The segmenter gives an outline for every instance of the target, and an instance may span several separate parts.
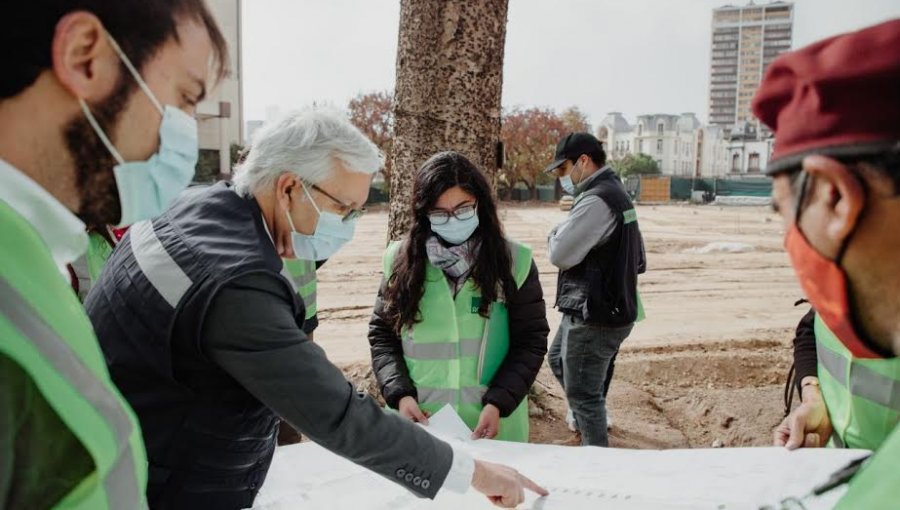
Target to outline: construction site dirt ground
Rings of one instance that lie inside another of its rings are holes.
[[[630,448],[669,448],[771,445],[772,431],[783,415],[783,385],[790,365],[793,328],[807,309],[793,304],[802,296],[782,247],[783,227],[780,219],[769,208],[672,205],[641,205],[636,208],[647,251],[648,269],[638,283],[648,317],[637,325],[620,350],[607,405],[613,424],[610,436],[611,446]],[[319,328],[314,336],[333,362],[340,366],[359,388],[377,394],[370,367],[367,325],[382,274],[381,256],[387,232],[387,211],[375,210],[360,219],[354,240],[319,270]],[[500,212],[507,235],[532,247],[542,282],[552,340],[561,317],[553,307],[558,273],[548,260],[546,234],[568,214],[554,206],[503,204]],[[532,392],[531,442],[578,445],[578,438],[565,427],[565,396],[545,363]]]

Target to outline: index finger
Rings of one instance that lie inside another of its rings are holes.
[[[524,487],[541,496],[545,496],[550,495],[548,491],[542,487],[538,485],[530,479],[518,472],[517,474]]]

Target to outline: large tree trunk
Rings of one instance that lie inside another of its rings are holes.
[[[500,132],[502,73],[508,0],[402,0],[401,7],[395,95],[393,104],[395,125],[392,163],[389,238],[393,241],[407,234],[411,224],[411,194],[415,171],[428,157],[442,150],[456,150],[466,155],[485,172],[492,186],[496,185],[496,155]]]

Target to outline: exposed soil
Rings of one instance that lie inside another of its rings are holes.
[[[783,231],[779,219],[766,208],[730,208],[673,205],[637,207],[648,254],[649,270],[639,281],[648,319],[638,324],[620,352],[608,402],[613,425],[610,434],[611,446],[630,448],[668,448],[771,445],[772,430],[781,419],[783,382],[789,367],[792,330],[806,309],[792,307],[800,294],[781,246]],[[377,212],[362,218],[353,242],[320,270],[319,313],[321,324],[315,338],[358,387],[378,396],[371,374],[366,333],[371,307],[381,276],[380,258],[386,231],[387,213]],[[552,307],[555,295],[556,271],[547,259],[546,234],[566,213],[552,206],[505,206],[501,212],[508,235],[532,246],[541,277],[553,336],[560,316]],[[545,364],[532,391],[531,441],[541,443],[578,444],[578,436],[565,428],[566,403],[561,389]],[[702,249],[712,243],[739,243],[750,246],[740,253]]]

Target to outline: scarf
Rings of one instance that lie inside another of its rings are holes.
[[[480,247],[480,240],[472,238],[461,244],[446,246],[433,234],[426,242],[426,250],[428,258],[432,265],[440,269],[455,282],[464,281],[471,271],[473,263],[477,258]]]

